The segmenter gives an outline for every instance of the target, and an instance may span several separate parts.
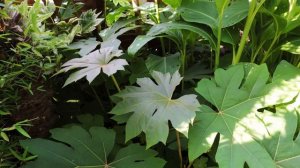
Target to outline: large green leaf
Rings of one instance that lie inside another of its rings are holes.
[[[300,95],[295,103],[291,104],[286,107],[282,107],[276,108],[276,113],[264,113],[260,115],[260,117],[268,127],[268,132],[270,135],[265,138],[262,142],[263,146],[264,146],[271,156],[274,162],[278,168],[295,168],[299,167],[300,157],[300,137],[297,131],[300,109]]]
[[[179,70],[180,66],[179,53],[176,54],[163,57],[161,57],[154,55],[150,55],[146,61],[146,64],[147,68],[150,72],[154,71],[158,71],[164,73],[170,73],[172,74]]]
[[[274,105],[286,103],[292,101],[300,91],[300,70],[285,62],[281,62],[275,72],[271,83],[268,83],[269,73],[265,64],[259,66],[250,64],[241,64],[231,67],[227,70],[219,69],[215,70],[215,76],[213,80],[204,79],[199,82],[196,91],[215,107],[216,111],[207,106],[201,106],[195,120],[194,124],[190,130],[189,135],[189,156],[190,160],[194,160],[199,156],[209,150],[213,143],[217,134],[220,133],[220,137],[219,144],[216,155],[216,159],[221,167],[236,168],[243,167],[245,162],[251,167],[259,167],[263,168],[268,167],[275,167],[275,164],[267,151],[258,141],[264,139],[268,134],[267,127],[257,115],[259,109]]]
[[[212,34],[209,30],[197,27],[191,24],[186,23],[182,22],[166,22],[168,23],[163,23],[152,26],[152,28],[148,31],[146,35],[142,35],[137,37],[134,41],[129,47],[128,50],[128,54],[131,55],[135,55],[139,49],[141,49],[146,43],[162,34],[170,32],[172,30],[187,30],[195,33],[199,35],[209,42],[212,48],[216,48],[216,45],[215,40]],[[166,35],[166,37],[171,39],[172,41],[172,37]]]
[[[248,12],[249,4],[247,0],[242,0],[232,1],[229,3],[223,3],[226,1],[222,1],[194,0],[187,0],[183,1],[181,6],[179,10],[183,19],[189,22],[194,22],[208,25],[209,26],[214,29],[218,26],[220,26],[223,28],[228,27],[234,25],[242,20],[246,17],[247,17]],[[219,25],[219,19],[222,18],[221,23],[221,25]],[[219,16],[223,13],[222,17]]]
[[[218,12],[216,5],[214,1],[213,1],[193,0],[184,0],[182,3],[180,8],[179,9],[180,12],[183,19],[189,22],[194,22],[198,23],[205,24],[211,27],[216,27],[217,24]]]
[[[156,158],[157,152],[150,150],[146,150],[141,145],[133,144],[119,150],[115,156],[110,155],[113,149],[115,140],[115,131],[100,127],[91,127],[88,133],[85,129],[78,126],[74,126],[69,128],[59,128],[51,130],[53,141],[44,139],[37,139],[21,141],[21,145],[29,151],[29,152],[38,156],[36,160],[25,165],[25,168],[65,168],[86,167],[103,168],[112,167],[121,168],[144,167],[162,167],[166,163],[162,159]]]
[[[128,54],[133,56],[134,55],[146,44],[150,41],[156,38],[154,37],[156,36],[151,36],[139,35],[141,36],[137,36],[131,45],[129,46],[127,52],[128,50]]]
[[[168,121],[170,121],[173,127],[178,131],[182,133],[187,137],[189,125],[193,122],[195,115],[195,111],[198,109],[199,105],[195,95],[185,95],[177,99],[171,99],[176,86],[180,84],[181,78],[178,71],[171,75],[170,73],[164,74],[155,71],[152,73],[153,81],[149,78],[141,78],[136,81],[139,87],[133,86],[129,86],[124,90],[115,95],[123,99],[113,108],[111,113],[117,115],[122,115],[133,112],[127,122],[126,129],[126,139],[127,141],[143,132],[146,134],[147,146],[148,147],[152,146],[160,141],[166,143],[169,131]]]

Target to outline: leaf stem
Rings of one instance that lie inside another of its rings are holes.
[[[113,74],[112,76],[111,76],[115,86],[117,88],[118,92],[121,92],[121,90],[117,81],[115,77],[114,76]]]
[[[224,10],[226,7],[228,3],[227,1],[229,1],[227,0],[224,3],[223,1],[223,5],[219,13],[219,18],[217,32],[217,45],[215,53],[216,54],[215,57],[215,64],[214,69],[217,69],[219,65],[220,59],[220,48],[221,44],[222,30],[222,22],[224,11]]]
[[[246,21],[245,27],[243,31],[243,34],[241,38],[238,50],[236,55],[233,59],[233,64],[235,64],[239,63],[243,51],[249,34],[250,30],[252,26],[252,24],[257,13],[261,6],[264,4],[265,0],[261,0],[257,5],[257,0],[251,0],[250,3],[249,11],[248,13],[248,17]]]
[[[187,168],[191,168],[191,166],[192,166],[194,161],[191,161],[187,167]]]
[[[157,19],[156,23],[159,24],[160,24],[161,20],[160,22],[159,7],[158,0],[155,0],[155,4],[156,14],[156,19]],[[166,54],[165,49],[164,41],[162,37],[159,38],[160,40],[162,52],[162,55],[165,56],[166,55],[165,52]]]
[[[158,0],[155,0],[155,4],[156,14],[157,23],[161,23],[160,22],[159,9]]]
[[[180,168],[182,168],[183,162],[181,150],[182,150],[181,145],[179,132],[177,131],[176,130],[176,135],[178,150],[178,154],[180,162]]]
[[[271,43],[271,45],[270,45],[268,50],[267,51],[264,55],[263,59],[261,60],[261,64],[266,62],[269,57],[271,53],[271,51],[274,45],[278,40],[279,36],[280,38],[280,33],[278,33],[274,38]]]
[[[185,76],[185,72],[186,58],[186,44],[187,43],[183,42],[183,46],[181,52],[181,72],[183,77]],[[182,88],[181,88],[183,92],[184,88],[184,80],[182,80],[181,84]]]

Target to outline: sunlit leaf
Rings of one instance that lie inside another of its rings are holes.
[[[8,136],[5,132],[1,132],[0,134],[2,138],[3,139],[8,142],[9,142],[9,137]]]
[[[291,53],[294,54],[300,54],[300,41],[299,39],[295,39],[297,40],[290,41],[282,45],[281,48],[282,51],[286,51]]]
[[[177,71],[172,76],[170,73],[164,74],[154,71],[152,74],[154,81],[149,78],[141,78],[136,81],[139,87],[133,86],[129,86],[124,90],[114,96],[122,98],[122,101],[117,104],[112,110],[111,113],[117,115],[122,115],[133,112],[128,121],[126,127],[126,139],[127,141],[143,132],[146,134],[147,147],[150,147],[160,141],[161,142],[166,143],[169,131],[168,121],[170,121],[173,127],[187,137],[189,126],[193,121],[195,116],[195,112],[199,106],[196,96],[192,94],[183,96],[176,99],[172,99],[173,92],[182,79]]]
[[[276,108],[276,113],[266,112],[259,116],[264,123],[268,126],[268,132],[270,135],[265,138],[262,142],[263,145],[266,149],[272,158],[277,167],[284,168],[295,168],[299,166],[300,156],[300,138],[299,134],[297,130],[300,110],[300,96],[299,96],[295,103],[292,104],[285,107]]]
[[[267,151],[257,140],[262,140],[269,135],[267,127],[258,116],[258,110],[263,108],[285,103],[290,102],[299,94],[300,88],[300,70],[284,61],[279,64],[274,74],[273,80],[269,83],[269,72],[265,64],[259,66],[249,64],[232,66],[227,70],[217,69],[213,80],[204,79],[199,82],[196,91],[215,107],[214,109],[204,105],[199,108],[194,124],[190,130],[189,137],[189,159],[193,160],[210,149],[218,132],[220,134],[220,139],[216,155],[216,161],[223,167],[234,168],[242,168],[246,162],[251,167],[275,167],[273,160]]]

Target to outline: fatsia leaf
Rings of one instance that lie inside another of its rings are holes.
[[[268,84],[269,72],[265,64],[259,66],[248,64],[242,65],[242,64],[231,67],[227,70],[219,69],[215,70],[215,76],[213,80],[204,79],[199,82],[196,91],[215,107],[216,111],[207,106],[201,106],[195,120],[194,124],[190,130],[189,135],[189,156],[190,160],[194,160],[203,153],[208,152],[214,141],[217,133],[220,133],[220,139],[216,155],[216,159],[220,166],[228,168],[234,167],[236,168],[243,167],[245,162],[251,167],[275,167],[275,164],[266,149],[257,141],[262,139],[268,135],[267,126],[257,116],[257,110],[267,107],[292,101],[299,93],[300,87],[299,83],[300,79],[300,74],[299,70],[286,62],[281,62],[275,71],[273,81]]]
[[[73,43],[69,45],[70,48],[75,49],[80,49],[79,54],[79,55],[84,56],[88,54],[94,50],[95,50],[95,48],[101,43],[97,41],[96,38],[90,38],[88,39],[83,39]]]
[[[111,113],[117,115],[122,115],[133,112],[127,122],[126,129],[126,139],[127,141],[145,131],[146,136],[147,146],[148,148],[160,141],[166,143],[169,131],[168,120],[176,130],[182,133],[186,136],[188,135],[189,124],[193,122],[195,116],[195,112],[199,106],[199,102],[197,101],[196,96],[192,94],[183,96],[177,99],[172,99],[173,92],[182,79],[182,78],[177,70],[172,76],[170,73],[164,74],[155,71],[152,73],[153,81],[149,78],[141,78],[136,81],[139,87],[133,86],[129,86],[124,90],[115,95],[123,99],[112,109]]]
[[[150,167],[149,165],[156,167],[163,167],[166,161],[155,157],[158,153],[153,150],[146,150],[141,146],[137,144],[133,144],[121,149],[117,153],[114,157],[111,153],[115,144],[115,131],[100,127],[94,127],[90,128],[89,132],[78,126],[74,126],[69,128],[58,128],[51,130],[52,137],[55,141],[43,139],[34,139],[21,141],[21,145],[31,153],[39,157],[35,160],[30,162],[23,167],[28,168],[54,168],[52,167],[61,168],[90,167],[101,168],[114,167],[119,168],[117,167],[127,168],[138,167],[141,165],[145,165],[145,167]]]
[[[65,86],[82,78],[86,76],[86,78],[89,82],[90,83],[99,75],[102,70],[106,75],[110,76],[117,72],[119,70],[124,70],[124,66],[128,64],[126,60],[124,59],[117,59],[111,60],[115,57],[118,57],[122,55],[122,51],[120,50],[116,50],[114,45],[114,47],[105,47],[95,51],[81,58],[76,58],[68,61],[62,65],[63,69],[61,69],[59,73],[62,72],[66,72],[73,69],[78,68],[82,68],[82,69],[71,74],[67,80],[66,81],[64,85]]]
[[[297,129],[298,125],[297,124],[299,120],[300,106],[300,97],[299,95],[295,102],[286,106],[282,107],[276,108],[276,113],[270,113],[272,112],[265,113],[261,113],[260,117],[263,122],[267,125],[268,129],[269,136],[267,136],[262,142],[263,146],[264,146],[271,156],[274,162],[278,168],[295,168],[299,166],[300,156],[300,140],[299,131],[297,134]]]

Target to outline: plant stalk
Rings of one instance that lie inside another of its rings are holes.
[[[261,60],[261,64],[266,62],[266,61],[269,57],[271,53],[271,49],[272,49],[274,45],[277,41],[280,36],[280,32],[279,34],[275,36],[269,48],[265,54],[264,55],[263,59]]]
[[[180,162],[180,168],[182,168],[183,164],[182,151],[181,153],[182,148],[181,147],[180,136],[178,131],[176,131],[176,135],[178,150],[178,154]]]
[[[215,55],[215,64],[214,69],[217,69],[219,65],[220,59],[220,49],[221,45],[222,29],[222,25],[223,27],[222,23],[224,12],[224,10],[227,6],[229,2],[230,1],[226,0],[225,1],[219,13],[217,33],[217,43]]]
[[[183,42],[183,45],[181,53],[181,72],[183,77],[185,76],[185,72],[186,58],[186,44],[187,43]],[[181,84],[182,88],[181,87],[183,93],[184,87],[184,80],[182,80]]]
[[[187,167],[187,168],[191,168],[192,164],[193,166],[193,162],[194,161],[190,162],[188,166]]]
[[[119,85],[115,77],[114,76],[113,74],[112,76],[111,76],[115,86],[117,88],[118,92],[121,92],[121,90]]]
[[[155,0],[156,17],[157,21],[157,22],[155,23],[160,24],[161,20],[160,22],[159,7],[158,0]],[[165,56],[166,55],[164,41],[162,37],[159,38],[160,40],[162,52],[162,55]]]
[[[249,34],[252,24],[257,13],[260,8],[265,1],[266,0],[261,0],[257,5],[257,0],[250,0],[250,9],[249,7],[248,17],[246,21],[245,27],[243,33],[236,56],[235,58],[234,56],[233,64],[235,64],[239,63],[243,51]]]
[[[160,19],[159,10],[158,0],[155,0],[155,4],[156,14],[157,23],[160,23]]]

